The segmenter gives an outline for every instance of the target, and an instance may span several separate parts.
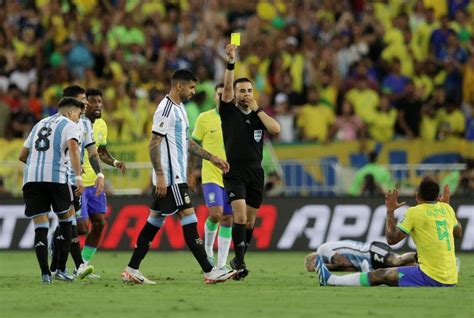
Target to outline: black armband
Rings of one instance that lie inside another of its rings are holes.
[[[234,70],[235,66],[235,62],[233,63],[227,62],[226,67],[228,70]]]
[[[254,112],[257,114],[260,112],[264,111],[262,107],[258,107],[256,111]]]

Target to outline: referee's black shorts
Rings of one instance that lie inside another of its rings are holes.
[[[71,187],[69,184],[64,184],[48,182],[28,182],[23,187],[23,196],[25,203],[25,214],[28,218],[50,213],[51,209],[57,214],[67,213],[71,207],[73,199],[73,195]]]
[[[264,181],[264,171],[260,163],[242,164],[230,163],[230,171],[226,174],[223,175],[224,185],[226,191],[230,202],[240,199],[246,199],[246,204],[253,208],[259,209],[263,199]]]

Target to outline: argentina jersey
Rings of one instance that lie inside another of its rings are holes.
[[[183,103],[179,104],[174,103],[168,95],[159,103],[155,112],[153,120],[152,133],[156,134],[163,137],[160,147],[161,158],[160,158],[165,177],[168,185],[178,184],[187,182],[186,178],[188,151],[188,135],[189,125],[186,112]],[[153,171],[153,185],[156,185],[156,175]]]
[[[91,121],[85,116],[81,116],[80,121],[79,119],[78,127],[80,131],[80,135],[81,139],[78,141],[81,150],[80,154],[81,160],[81,165],[82,165],[86,151],[84,150],[88,147],[95,144],[93,137],[93,130]],[[75,175],[69,157],[68,158],[68,183],[72,185],[76,185]]]
[[[29,153],[26,164],[24,168],[23,185],[30,182],[42,182],[67,183],[68,164],[69,158],[67,141],[73,139],[79,142],[81,138],[80,130],[77,124],[65,117],[59,114],[55,114],[42,120],[34,126],[28,137],[24,143],[24,147],[29,149]]]
[[[316,253],[322,257],[325,263],[330,263],[332,258],[334,254],[338,254],[343,256],[347,258],[351,263],[353,267],[360,271],[362,267],[365,260],[370,269],[372,269],[370,253],[370,243],[363,243],[355,241],[349,240],[345,240],[341,241],[324,243],[317,249]]]

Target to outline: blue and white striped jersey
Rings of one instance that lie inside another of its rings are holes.
[[[160,146],[161,158],[161,162],[168,186],[173,184],[186,183],[187,160],[188,156],[188,136],[189,124],[183,103],[179,104],[174,103],[168,95],[159,103],[155,112],[153,120],[152,133],[157,134],[164,137]],[[156,185],[156,176],[153,170],[153,185]]]
[[[93,129],[91,121],[87,117],[83,115],[80,119],[78,124],[81,134],[81,138],[80,142],[81,146],[81,150],[80,154],[81,158],[81,164],[83,163],[83,159],[86,152],[85,149],[90,146],[95,144],[93,136]],[[76,185],[75,175],[73,170],[71,164],[70,160],[68,160],[68,183],[72,185]]]
[[[318,255],[322,256],[324,263],[330,263],[333,256],[336,253],[343,256],[347,258],[357,270],[361,271],[363,262],[366,261],[368,265],[370,270],[372,270],[371,258],[370,253],[370,249],[371,243],[365,243],[349,240],[342,240],[344,241],[331,242],[325,243],[319,246],[316,252]]]
[[[59,114],[55,114],[42,120],[34,126],[28,137],[24,143],[24,147],[29,148],[29,153],[24,170],[23,185],[29,182],[42,182],[67,183],[68,162],[69,158],[67,141],[73,139],[79,142],[83,139],[78,125],[66,117]]]

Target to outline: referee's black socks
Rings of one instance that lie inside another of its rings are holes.
[[[247,227],[246,232],[246,244],[244,252],[245,254],[247,251],[253,236],[254,227],[253,227],[249,229]]]
[[[244,263],[244,256],[246,249],[247,242],[246,237],[246,224],[242,224],[234,223],[232,227],[232,239],[234,244],[235,256],[235,262],[237,266],[239,266]]]

